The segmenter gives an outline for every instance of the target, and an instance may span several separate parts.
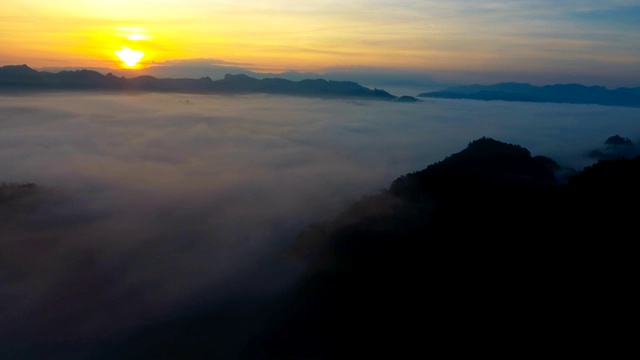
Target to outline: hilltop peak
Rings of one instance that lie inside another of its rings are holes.
[[[32,74],[36,74],[39,72],[24,64],[20,65],[7,65],[0,67],[0,74],[5,75],[19,75]]]
[[[247,76],[249,75],[241,74],[226,74],[224,77],[225,80],[242,79],[250,79],[251,77]]]

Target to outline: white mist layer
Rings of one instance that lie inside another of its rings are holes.
[[[465,148],[469,142],[483,136],[525,147],[534,155],[547,155],[564,166],[579,170],[595,161],[584,155],[616,133],[637,142],[640,137],[640,109],[578,105],[432,100],[416,104],[331,100],[270,96],[207,96],[168,94],[111,95],[103,94],[59,94],[0,97],[0,182],[32,182],[54,190],[64,200],[44,205],[24,222],[31,228],[2,235],[4,258],[12,266],[0,290],[5,296],[0,302],[0,320],[28,332],[57,334],[62,338],[83,333],[114,331],[175,311],[204,293],[258,292],[281,288],[288,280],[270,266],[289,260],[278,255],[305,225],[313,221],[328,219],[362,195],[376,193],[400,175],[421,169]],[[17,329],[0,325],[0,335]],[[38,317],[46,312],[59,315]]]

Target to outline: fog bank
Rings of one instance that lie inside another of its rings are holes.
[[[300,230],[310,222],[333,217],[338,211],[363,195],[377,192],[399,176],[422,168],[464,148],[470,141],[485,136],[526,147],[534,155],[547,155],[563,166],[579,170],[595,161],[586,155],[616,133],[637,143],[640,139],[640,109],[584,105],[537,104],[434,99],[415,104],[333,100],[255,95],[239,96],[205,96],[174,94],[44,94],[0,97],[0,183],[33,182],[42,187],[38,195],[1,214],[1,234],[0,337],[27,346],[29,341],[57,343],[84,337],[92,339],[125,334],[142,325],[169,318],[204,298],[213,301],[243,293],[274,294],[294,281],[300,269],[282,253]]]

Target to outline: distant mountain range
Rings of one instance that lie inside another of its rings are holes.
[[[146,75],[127,78],[109,73],[105,74],[92,70],[63,70],[55,72],[35,70],[26,65],[10,65],[0,67],[0,92],[33,91],[136,91],[208,94],[242,94],[257,93],[315,97],[371,99],[410,103],[421,101],[411,96],[396,96],[382,89],[365,87],[354,81],[327,80],[319,78],[313,79],[293,80],[275,77],[259,79],[245,74],[227,74],[221,79],[213,81],[210,77],[192,78],[162,78]],[[536,86],[526,83],[507,82],[488,85],[473,85],[457,86],[438,91],[420,93],[417,97],[430,98],[514,101],[583,104],[593,104],[613,106],[640,107],[640,87],[608,89],[601,86],[587,86],[579,84],[563,84]]]
[[[118,77],[122,76],[129,77],[147,75],[159,78],[197,78],[208,76],[214,79],[221,79],[227,74],[243,74],[256,79],[277,78],[298,81],[309,79],[321,79],[337,81],[353,81],[370,88],[397,89],[419,89],[408,93],[412,94],[416,91],[426,91],[426,89],[440,90],[450,86],[459,85],[458,83],[443,83],[426,74],[418,72],[361,67],[333,68],[321,73],[311,72],[286,71],[282,72],[256,72],[234,64],[221,64],[207,60],[198,60],[186,61],[168,61],[136,70],[111,68],[89,67],[82,68],[72,67],[54,67],[34,68],[40,71],[53,72],[83,70],[92,70],[103,74],[112,73]]]
[[[531,102],[565,103],[580,104],[592,104],[616,106],[640,107],[640,87],[610,89],[600,86],[586,86],[578,84],[561,84],[541,86],[535,86],[530,84],[509,82],[490,85],[473,85],[452,87],[439,91],[422,93],[417,96],[419,97],[454,99],[493,100]]]
[[[25,65],[11,65],[0,67],[0,92],[15,91],[125,91],[141,91],[209,94],[235,94],[258,93],[303,96],[372,99],[394,101],[400,98],[380,89],[371,89],[350,81],[330,81],[322,79],[310,79],[295,81],[277,78],[256,79],[243,74],[235,75],[227,74],[223,79],[213,80],[207,76],[198,79],[186,78],[158,78],[150,76],[140,76],[131,78],[117,77],[110,73],[105,75],[96,71],[88,70],[62,71],[57,72],[37,71]],[[407,102],[404,96],[401,102]]]

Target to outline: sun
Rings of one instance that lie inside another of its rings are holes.
[[[116,51],[115,53],[120,59],[126,67],[133,68],[137,65],[144,55],[143,51],[133,50],[127,47],[121,47],[121,51]]]

